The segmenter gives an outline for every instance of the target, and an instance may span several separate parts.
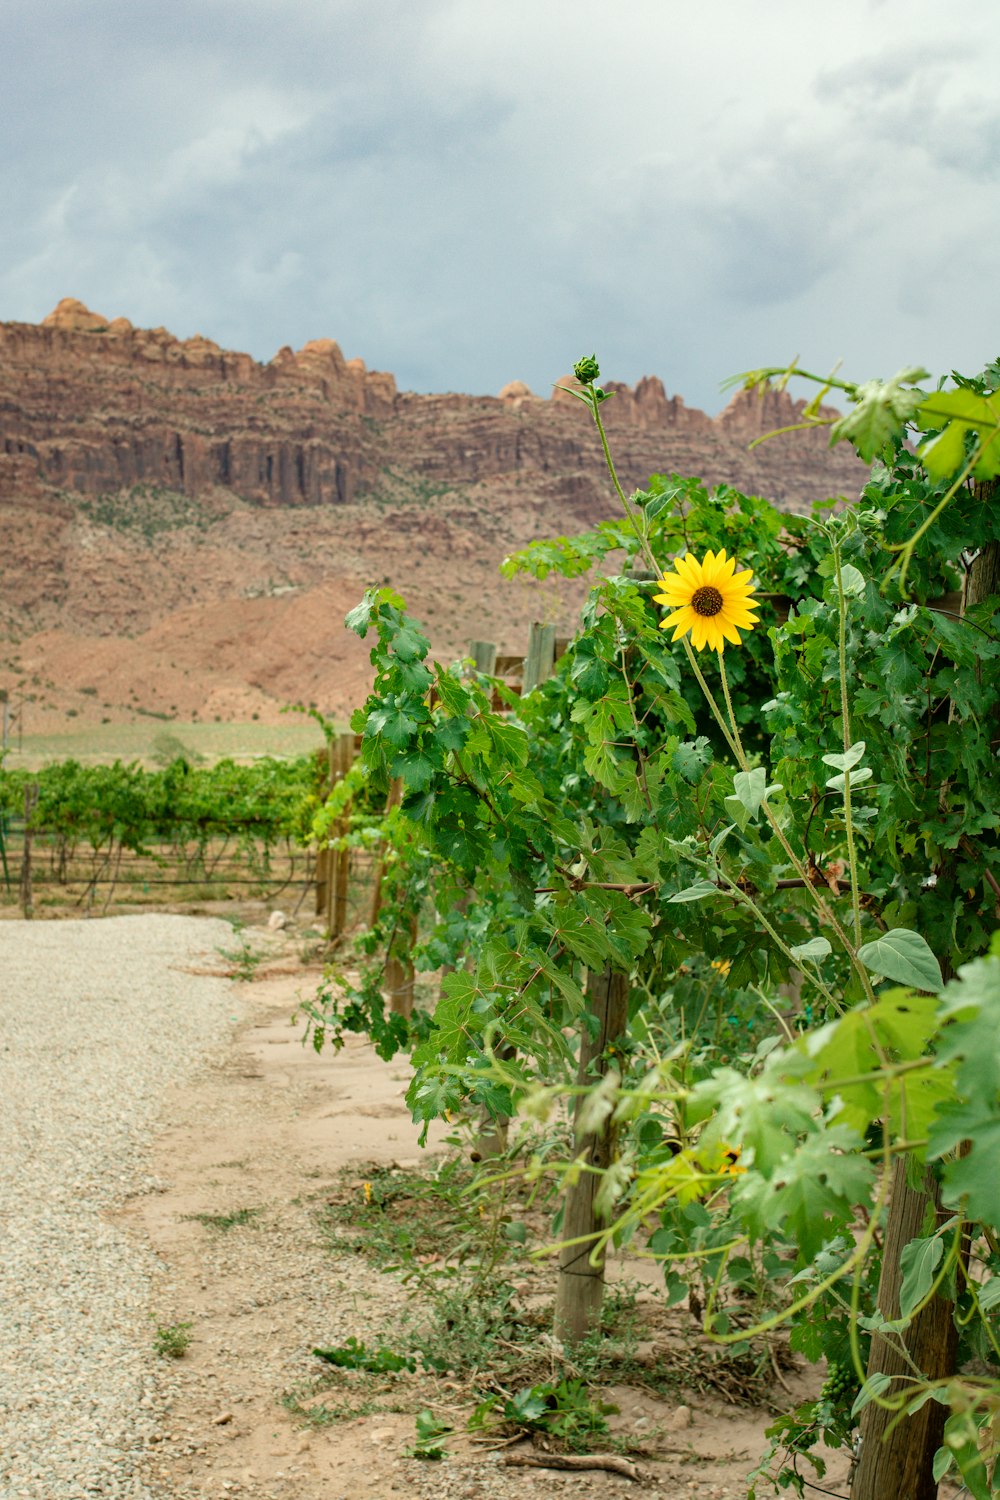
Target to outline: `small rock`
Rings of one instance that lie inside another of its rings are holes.
[[[668,1428],[675,1431],[687,1428],[691,1425],[692,1419],[691,1409],[685,1405],[681,1405],[676,1408],[667,1421]]]
[[[270,915],[268,921],[268,928],[272,931],[279,931],[283,929],[287,926],[288,920],[287,915],[283,912],[279,910],[275,910]]]

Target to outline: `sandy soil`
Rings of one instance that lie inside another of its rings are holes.
[[[318,1373],[312,1346],[391,1337],[408,1311],[407,1290],[393,1274],[381,1274],[353,1250],[332,1254],[317,1225],[316,1209],[356,1171],[359,1195],[370,1163],[414,1165],[422,1154],[405,1104],[406,1066],[381,1062],[366,1043],[355,1039],[339,1055],[304,1047],[296,1009],[314,990],[319,971],[300,968],[290,957],[261,971],[255,983],[234,987],[234,1011],[242,1016],[224,1063],[169,1099],[152,1166],[161,1191],[131,1201],[117,1219],[156,1251],[162,1270],[149,1313],[156,1324],[190,1323],[191,1344],[183,1359],[157,1361],[162,1426],[150,1448],[146,1481],[153,1493],[175,1500],[229,1496],[250,1500],[382,1500],[398,1492],[429,1497],[529,1497],[544,1489],[567,1494],[735,1497],[746,1493],[742,1480],[762,1450],[769,1414],[696,1393],[670,1402],[634,1389],[612,1388],[607,1397],[622,1408],[614,1426],[645,1445],[639,1482],[598,1471],[575,1474],[504,1467],[502,1454],[477,1448],[462,1430],[469,1409],[449,1382],[418,1375],[388,1377],[370,1411],[318,1429],[289,1413],[281,1398],[304,1390]],[[406,1457],[417,1410],[430,1406],[455,1424],[447,1461],[434,1463]],[[223,1232],[191,1216],[228,1214],[240,1209],[256,1210],[248,1222]],[[846,1463],[833,1454],[826,1488],[845,1494]],[[789,1377],[798,1395],[805,1387],[794,1373]],[[431,1137],[430,1150],[440,1149],[440,1133]]]

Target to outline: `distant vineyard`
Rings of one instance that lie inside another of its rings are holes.
[[[34,885],[62,887],[62,898],[93,902],[98,893],[106,902],[119,886],[138,896],[172,887],[177,895],[222,896],[238,892],[275,895],[291,884],[301,888],[312,881],[312,854],[306,847],[310,822],[322,790],[324,765],[312,756],[290,760],[262,760],[246,766],[225,760],[210,768],[197,768],[180,758],[163,770],[148,771],[134,763],[87,767],[71,760],[36,771],[0,772],[0,886],[7,900],[16,900],[27,843]]]

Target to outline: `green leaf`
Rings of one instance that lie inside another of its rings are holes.
[[[841,585],[844,595],[848,597],[856,597],[864,593],[867,582],[860,570],[850,564],[843,564],[841,568]]]
[[[668,897],[668,903],[685,903],[700,900],[706,897],[721,894],[719,887],[709,881],[702,880]]]
[[[750,812],[738,796],[731,795],[724,798],[724,806],[727,814],[739,829],[741,833],[745,832],[750,820]]]
[[[948,1207],[961,1207],[968,1217],[979,1220],[995,1228],[1000,1227],[1000,1195],[997,1191],[997,1163],[1000,1159],[1000,1112],[991,1112],[978,1103],[944,1101],[929,1134],[927,1155],[930,1160],[938,1159],[954,1151],[965,1142],[969,1143],[967,1153],[946,1161],[943,1170],[942,1199]]]
[[[935,479],[945,479],[965,464],[965,436],[970,430],[967,425],[952,421],[939,434],[921,444],[917,451],[929,474]]]
[[[791,947],[790,951],[794,958],[801,960],[817,960],[830,954],[832,950],[830,943],[826,938],[819,936],[813,938],[802,944]]]
[[[345,627],[364,639],[370,624],[374,601],[373,597],[370,593],[366,593],[362,601],[347,613],[344,621]]]
[[[850,770],[860,762],[864,756],[866,748],[866,741],[858,741],[851,745],[847,751],[841,754],[826,754],[821,757],[823,763],[838,771]]]
[[[902,1251],[900,1261],[902,1273],[902,1281],[899,1295],[900,1316],[908,1320],[915,1309],[928,1294],[933,1283],[934,1275],[944,1253],[944,1242],[938,1235],[930,1238],[918,1238],[909,1242]]]
[[[804,1259],[810,1261],[837,1229],[851,1221],[855,1204],[867,1201],[875,1168],[856,1152],[863,1139],[847,1124],[838,1124],[810,1135],[789,1155],[780,1161],[768,1181],[754,1177],[734,1191],[734,1202],[751,1210],[751,1221],[762,1239],[771,1230],[784,1228],[791,1232]]]
[[[366,735],[381,736],[390,744],[398,748],[405,744],[417,727],[417,721],[396,704],[387,700],[385,706],[375,709],[369,714],[364,731]]]
[[[945,1021],[938,1047],[938,1056],[943,1061],[953,1061],[957,1066],[956,1082],[962,1095],[988,1113],[1000,1108],[1000,959],[991,955],[962,966],[957,979],[948,984],[941,998],[940,1016]]]
[[[1000,1305],[1000,1276],[995,1276],[978,1288],[978,1301],[981,1308],[988,1311]]]
[[[408,663],[422,660],[426,655],[429,648],[429,641],[414,623],[405,619],[390,639],[393,653],[401,662]]]
[[[896,928],[858,949],[858,958],[870,972],[925,991],[938,992],[943,983],[939,963],[924,938],[917,933],[905,928]]]
[[[852,789],[861,785],[871,779],[873,774],[870,768],[862,768],[850,773],[851,785]],[[825,784],[830,790],[842,792],[846,790],[846,783],[847,773],[843,773],[828,779]]]
[[[724,1141],[753,1151],[753,1166],[767,1176],[795,1150],[797,1136],[816,1131],[814,1115],[819,1099],[814,1091],[767,1075],[747,1077],[730,1068],[715,1069],[710,1078],[696,1085],[688,1098],[692,1120],[697,1121],[716,1108],[716,1112],[703,1131],[703,1139],[711,1145]]]
[[[991,1488],[979,1446],[979,1428],[969,1411],[959,1411],[951,1416],[945,1424],[944,1443],[953,1453],[963,1481],[974,1500],[991,1500]]]
[[[941,1447],[936,1450],[932,1463],[932,1475],[936,1484],[947,1473],[954,1463],[954,1455],[950,1448]]]
[[[892,1376],[884,1372],[880,1372],[866,1379],[851,1408],[851,1418],[856,1417],[869,1403],[872,1399],[883,1394],[892,1383]]]
[[[415,791],[424,791],[432,779],[437,768],[431,758],[418,751],[412,754],[403,753],[394,759],[390,772],[390,776],[402,778],[407,787]]]
[[[928,378],[928,371],[917,367],[901,369],[889,382],[871,380],[856,387],[854,408],[831,427],[831,446],[842,439],[850,440],[865,462],[871,462],[895,439],[904,437],[907,426],[927,397],[925,393],[913,387],[916,382]]]
[[[736,772],[733,779],[734,794],[750,816],[756,817],[764,800],[772,793],[782,789],[780,782],[767,786],[767,774],[764,768],[758,767],[748,772]]]
[[[709,740],[703,735],[694,740],[681,743],[674,752],[672,758],[673,767],[688,783],[697,784],[712,761],[712,752]]]

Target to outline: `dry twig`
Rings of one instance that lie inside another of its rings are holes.
[[[504,1456],[505,1466],[548,1468],[566,1470],[591,1470],[598,1469],[622,1475],[632,1480],[641,1480],[641,1472],[636,1465],[619,1456],[606,1454],[582,1455],[564,1455],[549,1453],[518,1454],[511,1453]]]

